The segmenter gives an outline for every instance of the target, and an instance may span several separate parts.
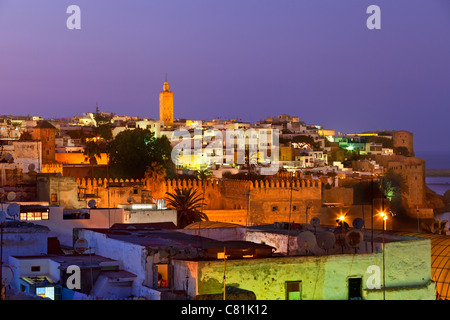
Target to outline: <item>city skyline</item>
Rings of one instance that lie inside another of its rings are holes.
[[[419,1],[380,2],[382,30],[368,30],[366,26],[368,1],[349,1],[344,4],[324,0],[319,2],[265,1],[196,1],[188,4],[181,1],[126,2],[114,1],[76,1],[82,11],[81,30],[68,30],[65,25],[70,1],[52,2],[43,0],[36,2],[0,1],[0,35],[3,39],[0,81],[0,107],[3,114],[24,115],[28,114],[51,118],[71,117],[95,110],[96,102],[105,112],[158,119],[158,98],[166,72],[174,97],[174,117],[201,120],[217,118],[237,118],[254,123],[266,117],[281,114],[299,116],[301,121],[317,124],[346,133],[376,130],[406,130],[413,132],[417,151],[440,151],[450,153],[447,141],[448,106],[450,99],[447,76],[450,66],[448,59],[450,48],[446,35],[450,29],[450,5],[444,1],[434,1],[424,4]]]

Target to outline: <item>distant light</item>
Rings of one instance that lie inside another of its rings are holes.
[[[131,210],[137,210],[156,209],[156,205],[154,204],[132,204],[131,206]]]
[[[346,148],[349,152],[350,151],[355,150],[353,149],[355,148],[351,145]]]
[[[339,218],[340,221],[344,221],[345,220],[345,216],[341,215]]]

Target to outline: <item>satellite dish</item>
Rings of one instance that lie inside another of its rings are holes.
[[[9,192],[7,195],[7,200],[10,201],[14,201],[16,198],[16,193],[14,192]]]
[[[318,234],[316,238],[317,240],[317,245],[322,249],[327,250],[332,248],[335,244],[336,240],[335,236],[333,232],[327,232],[322,232]]]
[[[96,208],[96,201],[92,199],[90,200],[89,200],[88,204],[89,208],[94,209],[92,208]]]
[[[365,224],[364,220],[360,218],[355,218],[357,219],[354,219],[353,223],[353,227],[356,229],[361,229],[364,225]]]
[[[3,211],[1,211],[0,214],[0,223],[4,223],[6,220],[6,213]]]
[[[8,266],[4,265],[3,267],[2,265],[2,279],[1,279],[3,286],[8,286],[11,282],[13,279],[14,274],[12,268]]]
[[[5,160],[9,161],[13,159],[13,156],[9,153],[8,152],[5,156]]]
[[[89,249],[88,242],[86,239],[82,238],[81,238],[77,240],[74,246],[75,253],[76,252],[80,254],[82,254],[85,252]]]
[[[30,171],[34,171],[35,169],[35,164],[31,163],[30,165],[29,163],[28,170]]]
[[[131,196],[127,198],[127,202],[130,204],[134,201],[133,196],[132,198]]]
[[[315,249],[317,245],[317,241],[315,236],[312,232],[308,231],[303,231],[305,232],[301,232],[297,237],[297,239],[298,249],[302,252],[306,252],[306,253],[310,252]]]
[[[20,210],[20,205],[17,203],[12,203],[7,207],[7,211],[8,215],[13,217],[19,214]]]
[[[361,231],[354,229],[346,233],[345,238],[345,243],[350,247],[354,248],[358,248],[361,244],[363,240],[363,235]]]
[[[319,227],[320,225],[320,219],[317,217],[313,217],[310,221],[310,225],[313,227]]]

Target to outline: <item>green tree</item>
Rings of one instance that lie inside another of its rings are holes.
[[[33,140],[32,136],[28,131],[24,131],[20,136],[19,140],[23,141],[28,140]]]
[[[93,168],[97,163],[97,157],[100,157],[101,155],[100,147],[99,146],[96,142],[91,141],[86,143],[83,154],[87,156],[90,164],[91,166],[91,176],[94,177],[94,168]]]
[[[196,171],[197,179],[203,181],[210,180],[212,177],[212,171],[208,169],[199,169]]]
[[[171,171],[174,172],[174,165],[171,159],[171,148],[169,140],[165,137],[161,138],[155,138],[154,133],[149,130],[137,128],[133,130],[126,130],[119,133],[113,141],[111,141],[107,148],[110,163],[113,174],[119,177],[139,179],[143,178],[150,165],[154,162],[160,163],[165,170],[166,176],[170,177]]]
[[[111,140],[113,137],[111,126],[108,124],[102,124],[94,128],[96,135],[102,138],[107,141]]]
[[[172,208],[177,210],[177,224],[179,228],[185,228],[186,226],[195,222],[205,221],[209,220],[206,214],[201,211],[202,203],[204,199],[201,194],[197,194],[197,191],[191,188],[176,188],[175,192],[171,193],[167,192],[165,200],[168,207]]]
[[[93,141],[90,141],[86,143],[83,154],[87,156],[91,165],[95,165],[97,164],[97,160],[96,158],[101,156],[100,148],[98,144],[97,143]]]

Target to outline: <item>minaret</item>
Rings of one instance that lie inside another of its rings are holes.
[[[169,84],[167,81],[167,73],[166,75],[166,79],[163,85],[163,90],[159,95],[159,120],[164,122],[164,126],[172,126],[173,124],[173,92],[169,92]]]

